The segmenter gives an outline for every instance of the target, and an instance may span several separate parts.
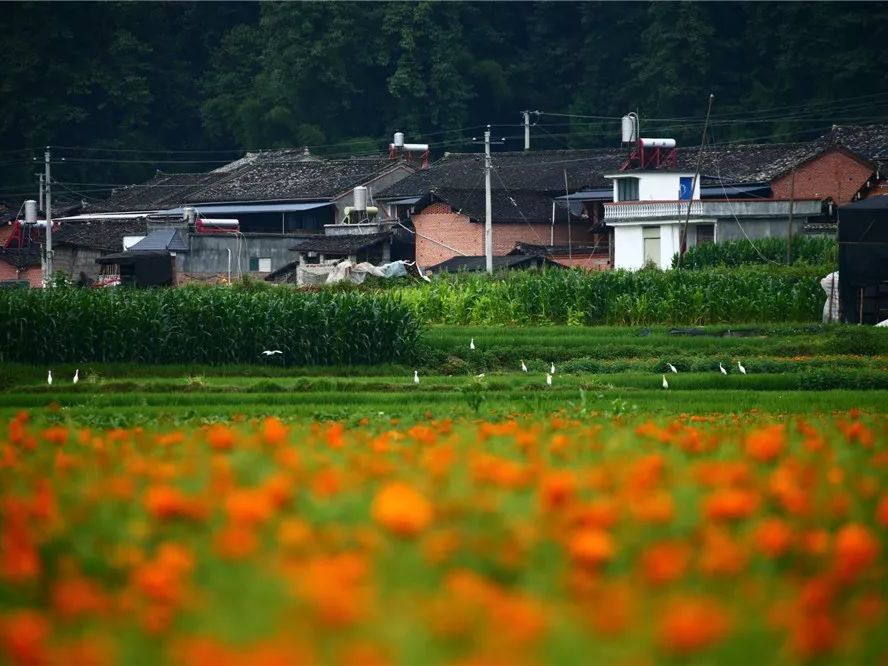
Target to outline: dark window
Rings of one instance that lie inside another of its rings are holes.
[[[697,245],[701,245],[705,243],[710,243],[714,242],[714,224],[702,224],[700,225],[696,225],[697,241]]]
[[[617,201],[637,201],[639,198],[639,186],[638,179],[634,178],[621,178],[617,180],[618,187],[617,196]]]

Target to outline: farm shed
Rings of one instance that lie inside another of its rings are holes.
[[[843,321],[850,323],[874,324],[888,318],[888,196],[877,196],[840,207],[838,231],[839,251],[840,300]]]
[[[174,280],[174,257],[166,250],[150,250],[148,251],[123,252],[102,257],[95,261],[101,265],[110,266],[114,265],[119,266],[120,284],[123,285],[143,287],[172,285]]]

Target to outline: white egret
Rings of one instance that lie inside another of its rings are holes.
[[[553,361],[550,365],[550,372],[553,376],[555,373],[555,367]]]
[[[418,372],[416,369],[414,372],[414,384],[417,385],[420,383]]]
[[[676,373],[677,375],[678,371],[677,368],[672,364],[668,362],[667,361],[667,365],[672,373]]]
[[[737,362],[738,368],[741,373],[741,374],[746,375],[747,373],[745,367],[741,364],[739,360]]]
[[[475,377],[479,379],[483,379],[485,377],[485,373],[481,373],[475,376]]]
[[[53,380],[51,370],[49,370],[48,373],[47,382],[49,386],[51,386],[53,382]]]
[[[719,362],[719,367],[720,371],[723,375],[727,375],[728,373],[726,369],[723,366],[721,362]]]
[[[475,350],[475,347],[474,340],[472,337],[470,340],[470,344],[469,346],[470,350]]]
[[[79,369],[80,368],[76,369],[75,374],[73,378],[73,383],[76,385],[78,383],[79,379]]]
[[[261,353],[267,357],[277,354],[281,354],[284,353],[280,350],[265,350],[261,352]]]
[[[662,378],[662,385],[663,389],[668,389],[669,385],[667,380],[664,373],[663,373]]]
[[[546,382],[547,386],[552,386],[552,374],[548,373],[546,375]]]
[[[522,358],[521,363],[521,368],[523,372],[527,373],[528,371],[528,369],[525,363]]]

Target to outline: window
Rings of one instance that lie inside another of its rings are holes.
[[[701,245],[705,243],[710,243],[714,242],[714,224],[701,224],[696,226],[696,244]]]
[[[249,270],[252,272],[271,272],[271,257],[250,257],[249,264]]]
[[[680,177],[679,200],[691,200],[693,197],[693,178],[689,177]]]
[[[617,180],[617,201],[637,201],[639,198],[639,183],[637,178],[621,178]]]
[[[660,260],[660,226],[653,227],[643,227],[643,240],[644,262],[645,266],[651,263],[658,267],[661,265]]]

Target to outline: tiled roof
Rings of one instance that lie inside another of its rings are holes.
[[[129,248],[129,251],[146,251],[165,250],[175,252],[190,250],[188,244],[182,236],[178,229],[168,228],[151,230],[144,238]]]
[[[64,222],[59,229],[53,233],[53,244],[87,247],[109,252],[121,251],[123,247],[123,236],[143,235],[147,233],[147,224],[144,218],[138,219],[126,219],[75,221]]]
[[[543,192],[523,190],[508,190],[492,190],[491,198],[492,218],[495,223],[550,223],[552,218],[552,198]],[[419,213],[429,202],[437,200],[445,202],[455,211],[465,215],[476,221],[483,221],[486,216],[485,192],[482,185],[482,189],[455,189],[440,187],[433,188],[428,196],[416,204],[415,210]],[[567,209],[560,205],[555,205],[556,222],[567,223]],[[578,222],[584,219],[574,215],[570,218]]]
[[[505,256],[493,256],[493,269],[529,268],[542,266],[564,268],[564,266],[539,255],[509,255]],[[435,272],[482,271],[486,270],[486,256],[457,256],[423,270]]]
[[[309,251],[334,254],[352,254],[375,245],[391,238],[391,233],[337,236],[319,236],[298,241],[295,245],[290,248],[292,251],[305,252]]]
[[[152,179],[144,183],[116,189],[109,198],[103,201],[91,203],[84,207],[85,212],[151,211],[164,209],[183,203],[189,195],[209,185],[227,178],[230,174],[218,173],[191,173],[169,174],[158,172]]]

